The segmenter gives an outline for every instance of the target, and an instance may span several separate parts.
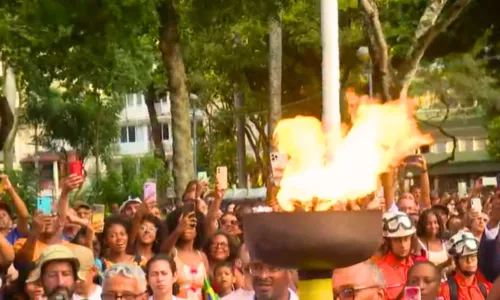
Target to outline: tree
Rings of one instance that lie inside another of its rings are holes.
[[[96,158],[103,158],[108,161],[114,148],[119,132],[119,125],[120,113],[124,105],[124,99],[117,94],[112,99],[95,92],[86,92],[75,97],[69,93],[53,89],[46,94],[28,101],[24,111],[24,117],[26,124],[39,128],[40,132],[35,143],[57,152],[66,150],[67,145],[78,152],[79,156],[83,160],[91,155]]]
[[[500,96],[500,89],[498,85],[498,80],[492,77],[485,66],[487,62],[476,58],[474,54],[453,54],[435,60],[431,63],[424,63],[418,71],[411,89],[412,94],[424,96],[431,100],[427,107],[441,112],[434,117],[427,119],[418,119],[425,125],[434,127],[443,135],[453,141],[453,148],[449,156],[442,160],[435,163],[431,167],[449,162],[454,160],[457,147],[457,138],[446,130],[447,120],[459,116],[464,119],[470,117],[467,113],[467,108],[475,108],[472,115],[485,117],[485,124],[487,123],[491,113],[496,110],[495,106]],[[495,144],[491,139],[489,144]]]
[[[374,73],[379,92],[382,100],[387,101],[406,96],[413,78],[426,51],[439,34],[447,29],[460,15],[469,4],[470,0],[460,0],[451,2],[446,0],[437,0],[429,1],[425,6],[421,0],[413,6],[424,8],[413,34],[406,45],[399,45],[401,53],[391,56],[393,48],[387,41],[383,25],[380,20],[379,6],[375,0],[359,0],[359,4],[363,14],[363,19],[366,29],[366,37],[369,42],[372,61],[374,65]],[[400,10],[406,1],[385,2],[382,6],[382,13],[386,12],[385,16],[390,17],[389,13],[395,8]],[[410,26],[415,20],[408,21],[395,25],[401,27]]]
[[[170,184],[172,180],[171,173],[164,168],[162,160],[158,159],[152,154],[140,158],[134,157],[123,157],[120,168],[110,166],[105,177],[99,182],[93,181],[92,185],[85,193],[90,203],[102,203],[109,206],[113,203],[120,204],[129,197],[136,197],[143,198],[143,186],[146,181],[151,180],[155,181],[158,189],[165,188]],[[159,190],[159,194],[166,194]]]

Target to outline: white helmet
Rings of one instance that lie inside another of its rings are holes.
[[[448,249],[450,255],[459,257],[464,256],[478,254],[479,242],[472,233],[464,231],[460,231],[452,237],[448,242]]]
[[[408,236],[413,235],[416,231],[415,227],[412,221],[408,216],[408,215],[402,212],[387,212],[383,214],[383,237],[393,238],[404,237]]]

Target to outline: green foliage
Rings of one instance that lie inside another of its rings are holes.
[[[489,122],[487,127],[488,131],[488,139],[487,150],[490,156],[496,160],[500,160],[500,116],[498,116],[494,118]]]
[[[500,96],[500,89],[498,80],[492,76],[486,68],[486,63],[480,59],[478,59],[469,54],[460,54],[458,55],[450,55],[443,58],[437,59],[431,64],[423,65],[420,69],[417,75],[417,79],[413,83],[411,92],[415,95],[422,95],[427,92],[436,97],[439,101],[434,108],[444,108],[444,106],[448,106],[452,108],[463,107],[468,107],[476,105],[482,106],[487,112],[496,109],[496,104]]]
[[[163,162],[152,155],[148,155],[140,158],[134,157],[123,157],[120,166],[109,166],[105,177],[101,179],[99,183],[94,181],[91,188],[87,193],[90,202],[97,203],[103,203],[109,206],[113,203],[122,204],[129,196],[143,198],[143,184],[149,180],[154,180],[157,185],[157,189],[166,191],[167,186],[172,183],[172,177],[170,172],[163,167]]]
[[[34,212],[36,205],[36,199],[38,194],[37,189],[38,188],[37,183],[39,179],[38,175],[35,169],[27,167],[20,170],[14,170],[6,173],[8,176],[11,183],[16,190],[20,197],[24,202],[30,212]],[[10,198],[4,194],[2,200],[6,200],[10,202]]]
[[[47,91],[47,94],[27,102],[24,112],[24,121],[28,124],[37,127],[41,132],[37,138],[40,145],[58,151],[65,146],[61,142],[66,143],[78,152],[83,159],[91,155],[109,159],[119,133],[119,123],[120,113],[124,106],[124,99],[116,95],[112,97],[107,97],[98,93],[84,92],[75,96],[70,93],[52,89]]]

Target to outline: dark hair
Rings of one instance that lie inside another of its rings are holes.
[[[220,262],[216,264],[215,265],[213,271],[214,276],[218,269],[225,267],[230,268],[234,276],[234,264],[232,262],[226,261],[222,261],[224,262]]]
[[[153,247],[152,249],[154,253],[159,253],[164,233],[164,226],[161,221],[161,220],[154,216],[155,215],[148,214],[146,215],[145,215],[141,221],[141,225],[144,222],[148,222],[153,224],[157,230],[155,238],[155,240],[153,243]],[[137,242],[137,237],[136,239],[136,244]]]
[[[18,278],[9,285],[7,287],[4,291],[4,299],[13,299],[17,296],[21,296],[24,299],[29,299],[28,295],[26,294],[25,289],[29,275],[36,267],[36,263],[25,264],[22,268],[19,268],[18,273]]]
[[[158,261],[165,261],[169,264],[172,274],[176,273],[177,269],[176,264],[172,257],[166,254],[157,254],[151,258],[147,263],[144,269],[146,274],[146,278],[148,283],[148,287],[147,287],[149,295],[153,294],[149,286],[149,272],[152,265],[154,263]],[[172,291],[173,295],[177,295],[179,290],[179,285],[175,282],[172,287]]]
[[[194,249],[201,249],[205,242],[206,241],[205,236],[205,230],[204,226],[205,220],[205,215],[197,210],[195,212],[195,216],[197,220],[196,231],[196,236],[193,245]],[[173,232],[177,228],[178,224],[180,218],[183,213],[182,207],[176,209],[169,214],[166,221],[167,225],[168,232]],[[180,241],[178,239],[177,243]]]
[[[422,237],[426,236],[426,225],[430,216],[430,215],[434,215],[436,218],[438,225],[439,229],[438,236],[436,236],[440,239],[443,239],[445,230],[444,226],[439,215],[437,211],[431,208],[432,209],[427,209],[422,212],[417,223],[416,228],[416,232],[418,237]]]
[[[110,228],[114,225],[119,225],[123,227],[124,227],[128,237],[130,236],[130,222],[122,217],[114,215],[105,219],[105,222],[103,230],[101,237],[101,253],[105,253],[104,252],[103,250],[108,248],[108,246],[105,241],[108,235]]]
[[[439,281],[441,277],[441,272],[437,266],[433,263],[429,261],[416,261],[409,269],[407,273],[407,281],[404,286],[407,286],[410,275],[413,273],[416,268],[423,265],[428,266],[432,269],[437,280]],[[396,300],[403,300],[404,294],[404,287],[403,289],[400,293],[396,298]]]
[[[238,255],[240,245],[239,244],[235,239],[234,237],[222,231],[218,231],[214,234],[213,234],[205,245],[203,249],[203,250],[209,259],[210,259],[210,248],[213,242],[213,239],[217,236],[223,235],[227,240],[228,242],[229,251],[229,255],[227,259],[225,260],[228,262],[234,263],[234,262]]]

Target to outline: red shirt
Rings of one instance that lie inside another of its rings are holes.
[[[407,279],[408,270],[414,263],[413,259],[409,257],[403,260],[398,259],[390,252],[384,256],[377,264],[383,275],[386,283],[386,291],[388,300],[392,300],[396,299],[403,289],[406,283]]]
[[[457,283],[458,300],[480,300],[485,299],[478,285],[478,280],[477,276],[474,276],[473,281],[469,284],[467,283],[462,275],[457,273],[453,277]],[[443,282],[441,286],[440,295],[445,300],[450,300],[450,290],[449,286],[447,282]],[[487,291],[489,292],[491,285],[483,282]]]

